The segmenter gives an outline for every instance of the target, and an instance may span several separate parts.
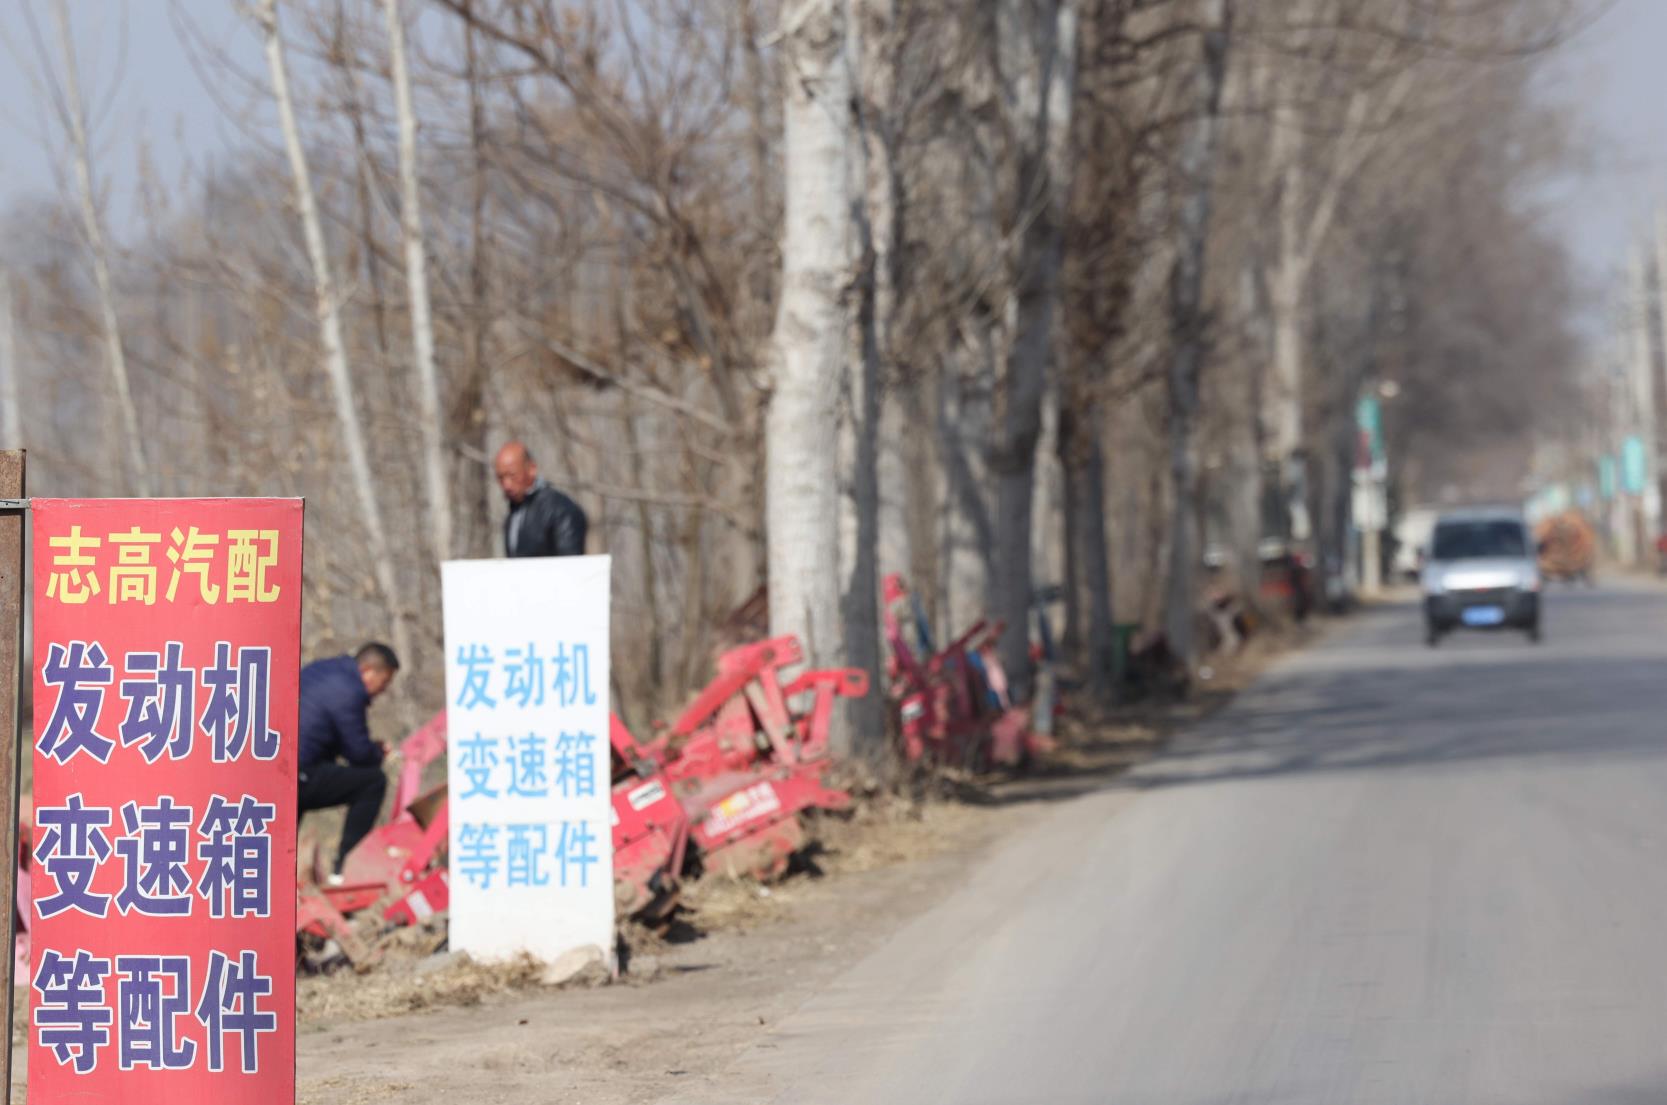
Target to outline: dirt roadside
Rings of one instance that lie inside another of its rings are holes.
[[[698,939],[635,952],[633,970],[621,984],[596,988],[482,993],[475,1005],[372,1021],[304,1023],[298,1041],[301,1105],[341,1105],[423,1099],[466,1105],[545,1105],[553,1102],[617,1105],[652,1101],[675,1091],[680,1078],[719,1071],[741,1050],[901,924],[950,891],[989,842],[1039,814],[1036,805],[1030,803],[985,809],[951,805],[932,806],[913,832],[934,854],[858,870],[840,870],[844,856],[832,847],[824,856],[824,877],[791,879],[760,894],[758,888],[735,884],[698,895],[697,924],[712,910],[714,927]]]

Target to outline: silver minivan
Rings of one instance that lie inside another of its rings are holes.
[[[1503,508],[1488,508],[1443,512],[1432,529],[1421,577],[1427,644],[1434,647],[1446,633],[1458,628],[1523,630],[1535,643],[1541,639],[1540,582],[1534,540],[1521,512]]]

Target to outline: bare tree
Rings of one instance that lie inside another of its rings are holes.
[[[774,336],[773,386],[765,423],[766,508],[772,632],[798,634],[811,665],[837,664],[841,643],[838,543],[837,436],[840,382],[849,369],[847,292],[852,282],[850,76],[846,51],[847,19],[844,0],[791,0],[782,11],[782,51],[785,70],[784,135],[785,211],[782,234],[783,273]]]
[[[493,311],[490,277],[491,231],[488,215],[489,186],[485,82],[490,76],[484,73],[474,25],[464,24],[464,60],[463,80],[467,91],[467,140],[470,168],[467,226],[469,248],[465,356],[459,372],[454,373],[449,428],[453,441],[475,441],[484,455],[489,442],[485,400]],[[463,455],[462,449],[454,460],[452,476],[458,505],[455,520],[462,529],[460,556],[481,556],[491,541],[487,485],[478,466],[479,458]]]
[[[1133,276],[1145,253],[1139,214],[1139,191],[1154,162],[1138,138],[1156,113],[1131,86],[1151,58],[1127,50],[1133,5],[1127,0],[1085,0],[1080,6],[1078,101],[1071,117],[1071,157],[1075,165],[1068,205],[1058,384],[1060,396],[1059,457],[1064,482],[1065,610],[1063,653],[1098,698],[1111,695],[1115,643],[1108,521],[1113,495],[1107,480],[1107,433],[1120,379],[1116,359],[1126,352],[1135,302]],[[1129,478],[1120,470],[1134,450],[1120,447],[1110,453],[1113,479]]]
[[[1003,226],[1011,242],[1004,313],[1008,326],[999,389],[999,413],[989,452],[995,480],[995,552],[990,601],[993,614],[1006,623],[1000,646],[1002,662],[1020,696],[1029,689],[1031,608],[1034,588],[1032,557],[1036,453],[1042,430],[1042,410],[1053,346],[1063,252],[1063,197],[1068,191],[1067,139],[1074,88],[1075,10],[1071,0],[1006,0],[995,6],[989,30],[994,34],[1003,130],[1012,164]]]
[[[889,46],[895,13],[889,0],[847,0],[846,63],[852,90],[848,198],[856,264],[853,281],[855,335],[840,401],[841,570],[843,639],[846,662],[865,671],[877,687],[882,673],[880,614],[880,434],[887,334],[895,306],[895,288],[891,280],[896,212],[892,204],[881,129],[896,90]],[[875,766],[883,766],[886,734],[884,703],[877,694],[848,701],[845,706],[848,752]]]
[[[429,297],[418,158],[417,123],[408,68],[405,35],[399,0],[383,0],[399,133],[399,168],[401,187],[401,218],[412,335],[412,368],[416,380],[427,499],[426,507],[436,558],[445,560],[453,554],[452,517],[445,441],[443,436],[441,384],[435,361],[433,317]]]
[[[1417,70],[1396,57],[1401,44],[1393,40],[1384,46],[1348,97],[1338,134],[1317,157],[1299,114],[1305,90],[1285,90],[1284,97],[1297,103],[1275,118],[1270,153],[1277,199],[1274,258],[1267,281],[1272,327],[1271,446],[1278,460],[1289,467],[1304,444],[1303,412],[1306,347],[1303,328],[1311,277],[1319,254],[1335,224],[1343,194],[1390,131],[1415,85]],[[1288,478],[1297,539],[1306,539],[1308,523],[1300,494],[1306,480]],[[1389,65],[1398,65],[1390,79],[1382,85],[1372,78]]]
[[[410,632],[396,580],[392,552],[385,529],[343,341],[340,302],[290,90],[284,47],[278,22],[277,0],[261,0],[257,15],[264,39],[266,58],[293,180],[294,195],[313,275],[318,323],[326,371],[333,395],[336,421],[348,454],[350,476],[357,495],[373,568],[390,620],[394,647],[402,656],[413,656]]]
[[[132,389],[117,311],[106,235],[99,207],[88,129],[66,0],[56,0],[53,7],[63,68],[62,99],[53,102],[70,141],[83,234],[90,253],[96,285],[105,357],[122,430],[129,476],[135,491],[143,497],[152,494],[154,486],[142,443],[137,408]]]
[[[1173,344],[1168,374],[1170,471],[1173,490],[1165,633],[1173,653],[1190,666],[1195,658],[1196,582],[1199,560],[1198,462],[1195,436],[1201,374],[1208,339],[1204,303],[1205,270],[1211,222],[1221,102],[1232,30],[1232,0],[1200,0],[1201,60],[1192,77],[1193,117],[1183,127],[1177,160],[1179,204],[1176,220],[1177,245],[1170,286],[1170,314]]]

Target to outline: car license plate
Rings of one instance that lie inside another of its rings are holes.
[[[1465,609],[1462,614],[1462,621],[1469,626],[1494,626],[1504,623],[1504,609],[1499,606],[1478,606]]]

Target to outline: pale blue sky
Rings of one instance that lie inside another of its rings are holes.
[[[132,209],[142,144],[162,186],[177,184],[192,165],[244,140],[239,129],[248,122],[231,116],[209,97],[178,27],[183,16],[201,32],[202,40],[225,50],[233,60],[261,74],[258,40],[229,0],[69,0],[85,100],[93,128],[98,170],[109,192],[118,225]],[[57,38],[50,0],[0,0],[0,205],[58,188],[55,166],[63,144],[31,76],[41,70],[40,47],[47,49],[53,74],[58,72]]]
[[[262,141],[272,140],[263,104],[252,114],[242,89],[212,98],[178,30],[181,18],[194,22],[206,39],[258,80],[264,74],[257,41],[234,0],[70,0],[103,177],[109,189],[116,230],[130,229],[142,142],[163,186],[179,183],[217,153],[251,141],[251,125]],[[1667,189],[1667,0],[1616,0],[1611,10],[1557,62],[1545,83],[1549,94],[1573,107],[1590,163],[1550,192],[1544,208],[1598,288],[1622,266],[1629,239],[1646,225],[1654,205]],[[56,188],[52,155],[41,143],[43,131],[57,142],[25,70],[39,64],[27,14],[31,12],[49,51],[57,49],[49,0],[0,0],[0,206]]]
[[[1546,84],[1549,95],[1571,107],[1589,164],[1554,189],[1551,212],[1587,275],[1599,281],[1621,270],[1631,241],[1646,231],[1654,209],[1667,195],[1667,0],[1615,0],[1613,7],[1557,61]]]

